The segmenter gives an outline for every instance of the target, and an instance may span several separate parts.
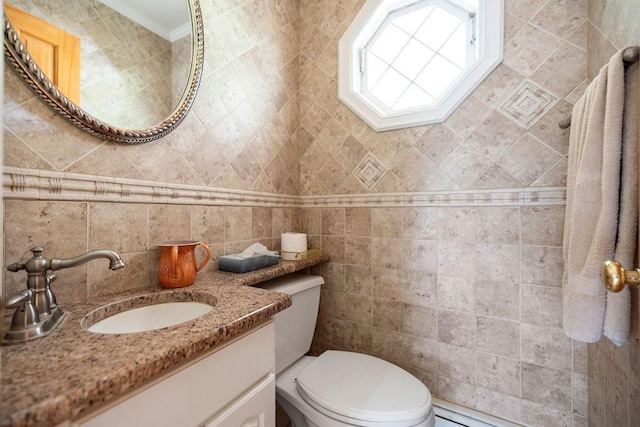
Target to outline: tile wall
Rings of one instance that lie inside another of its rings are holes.
[[[589,358],[588,371],[589,393],[589,419],[592,426],[602,426],[630,427],[640,425],[640,356],[638,298],[638,293],[635,289],[632,294],[632,328],[629,341],[618,348],[605,339],[589,346],[588,351]],[[589,15],[588,42],[588,78],[593,78],[612,54],[628,45],[640,45],[640,3],[633,0],[590,0],[588,9]]]
[[[557,1],[535,0],[506,0],[504,60],[456,111],[442,124],[381,133],[376,133],[337,99],[337,57],[338,41],[364,2],[355,0],[301,0],[300,64],[301,170],[302,195],[326,195],[377,192],[382,193],[488,188],[512,188],[565,185],[568,132],[558,129],[557,123],[569,114],[573,104],[582,93],[586,76],[586,0]]]
[[[37,245],[45,248],[44,256],[51,258],[69,258],[94,249],[108,248],[117,251],[126,263],[126,268],[110,272],[107,260],[97,260],[78,267],[56,271],[58,278],[52,285],[60,304],[125,290],[142,288],[158,284],[156,267],[160,255],[154,244],[169,240],[201,240],[208,243],[212,250],[213,258],[223,254],[240,252],[256,241],[268,247],[279,247],[279,235],[297,226],[298,208],[278,208],[252,207],[108,203],[84,203],[61,201],[38,201],[6,200],[4,205],[5,265],[15,262],[24,262],[29,256],[24,252]],[[9,272],[5,269],[4,296],[15,294],[25,286],[26,274]],[[213,260],[205,267],[204,272],[217,269]]]
[[[4,237],[4,266],[29,257],[29,247],[43,245],[49,257],[70,257],[102,245],[119,249],[138,268],[111,273],[100,264],[62,273],[56,283],[60,303],[104,292],[115,292],[123,287],[138,288],[154,283],[157,239],[202,239],[213,245],[217,254],[227,251],[237,251],[252,241],[275,238],[284,230],[292,231],[297,212],[286,208],[263,209],[221,205],[221,198],[211,203],[214,207],[172,205],[166,194],[179,192],[176,187],[188,185],[193,189],[249,190],[277,194],[299,194],[298,100],[298,0],[208,0],[200,2],[205,26],[205,63],[202,82],[191,112],[177,130],[165,138],[147,144],[131,145],[106,142],[79,131],[57,116],[37,99],[7,66],[4,73],[4,166],[16,171],[45,171],[56,176],[50,180],[58,190],[51,189],[31,200],[29,196],[5,200]],[[90,181],[97,176],[145,183],[153,194],[153,201],[127,202],[127,197],[119,199],[123,204],[84,202],[82,196],[52,197],[65,185],[64,173]],[[62,3],[82,9],[72,16],[81,17],[74,28],[92,27],[90,19],[95,16],[94,4],[70,0]],[[10,295],[23,285],[24,277],[9,272],[3,270],[3,295]],[[157,235],[158,223],[170,222],[171,234]],[[198,227],[198,214],[214,225]],[[67,280],[76,284],[73,289],[62,284]],[[150,183],[158,183],[159,197]],[[267,226],[272,219],[283,226]]]
[[[316,353],[332,347],[372,353],[405,367],[424,380],[436,396],[526,425],[547,426],[588,425],[586,345],[565,337],[561,325],[561,251],[564,208],[560,206],[509,206],[479,207],[471,203],[455,207],[402,207],[387,207],[357,208],[345,207],[302,210],[315,240],[331,253],[332,262],[316,270],[328,280],[322,294],[320,320],[314,343]],[[349,197],[339,194],[400,193],[565,186],[568,131],[559,130],[557,123],[567,117],[586,85],[587,1],[506,1],[504,61],[443,124],[376,134],[336,99],[336,54],[339,37],[353,19],[362,1],[301,1],[301,85],[300,100],[301,146],[307,148],[301,159],[301,189],[303,196],[349,207]]]
[[[331,262],[315,270],[327,280],[322,292],[319,322],[313,350],[340,349],[369,353],[399,364],[422,379],[437,397],[525,425],[552,426],[587,425],[587,346],[564,336],[562,329],[561,279],[563,270],[561,253],[564,207],[522,207],[327,208],[302,210],[313,240],[321,243],[331,256]]]

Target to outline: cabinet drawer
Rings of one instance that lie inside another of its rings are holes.
[[[268,374],[275,371],[275,336],[273,323],[271,322],[189,365],[161,377],[146,387],[130,393],[108,407],[86,416],[72,425],[79,426],[96,427],[129,426],[136,427],[146,425],[174,427],[199,425],[240,396]]]
[[[271,427],[275,426],[275,375],[269,374],[266,378],[220,413],[204,424],[204,427]]]

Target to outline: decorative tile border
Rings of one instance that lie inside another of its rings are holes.
[[[324,196],[302,196],[301,208],[336,207],[398,207],[465,206],[561,206],[566,204],[566,187],[535,187],[530,188],[483,190],[468,190],[438,191],[423,193],[389,193]]]
[[[420,193],[382,193],[316,196],[282,195],[247,191],[124,179],[46,171],[5,167],[3,184],[4,198],[10,199],[84,201],[130,203],[254,206],[319,208],[326,207],[382,207],[439,206],[537,206],[566,205],[566,189],[562,187],[545,187],[506,189],[437,191]]]
[[[5,167],[3,179],[4,198],[11,199],[85,201],[131,203],[211,205],[286,207],[300,207],[300,197],[296,195],[285,195],[208,187],[104,177],[97,176]]]

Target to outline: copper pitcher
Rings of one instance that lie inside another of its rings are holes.
[[[211,250],[207,244],[199,241],[171,241],[158,244],[160,248],[160,257],[158,265],[158,278],[161,285],[166,288],[175,288],[187,286],[193,284],[197,274],[207,263],[211,257]],[[198,267],[196,262],[195,249],[201,246],[206,252],[205,258]]]

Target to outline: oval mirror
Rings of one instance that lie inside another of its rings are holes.
[[[36,94],[52,109],[76,126],[101,138],[135,144],[155,140],[173,131],[185,118],[194,100],[202,73],[204,49],[203,21],[198,0],[126,0],[73,0],[61,2],[46,0],[10,0],[4,2],[4,50],[7,61]]]

